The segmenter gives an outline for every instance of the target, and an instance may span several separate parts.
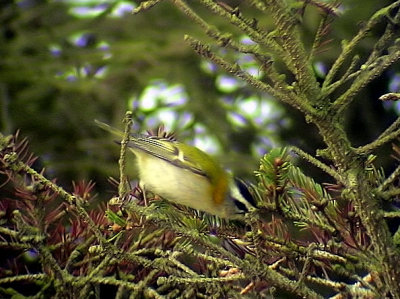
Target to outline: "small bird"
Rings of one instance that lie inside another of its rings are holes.
[[[140,184],[146,189],[170,201],[228,219],[235,219],[242,218],[245,213],[255,206],[255,202],[246,185],[240,180],[234,178],[225,170],[209,155],[196,147],[179,142],[169,137],[149,136],[137,134],[131,134],[127,146],[135,154],[139,173]],[[122,132],[106,124],[96,120],[97,124],[102,128],[121,137]]]

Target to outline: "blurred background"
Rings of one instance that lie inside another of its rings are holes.
[[[28,138],[31,151],[39,157],[34,166],[38,171],[45,166],[46,176],[57,181],[64,188],[71,191],[72,181],[93,180],[100,198],[109,198],[112,189],[107,180],[110,176],[117,177],[119,148],[113,141],[115,137],[97,127],[93,121],[97,119],[119,128],[126,110],[132,110],[134,117],[134,131],[143,132],[164,123],[167,130],[176,132],[179,140],[193,144],[217,157],[225,167],[242,177],[254,182],[253,171],[258,168],[258,160],[273,147],[296,145],[310,153],[324,146],[315,128],[305,122],[303,115],[270,97],[253,89],[198,56],[182,39],[186,33],[203,41],[214,43],[199,28],[167,0],[146,12],[133,16],[131,12],[141,1],[62,0],[57,1],[25,0],[18,1],[2,0],[0,4],[0,131],[4,134],[11,134],[19,130],[21,136]],[[372,141],[398,116],[400,107],[396,102],[383,103],[377,99],[384,93],[400,91],[400,70],[397,64],[363,90],[346,115],[347,131],[355,146]],[[340,7],[341,15],[331,24],[328,39],[333,39],[321,49],[314,64],[315,72],[321,82],[340,51],[342,40],[350,39],[373,13],[392,1],[369,0],[343,0]],[[187,3],[205,20],[224,32],[230,32],[237,41],[250,45],[252,41],[224,20],[208,11],[194,0]],[[320,10],[309,5],[300,21],[306,47],[310,47],[320,19]],[[261,76],[260,67],[251,56],[215,47],[215,52],[238,64],[255,77]],[[242,1],[220,1],[230,8],[238,7],[245,16],[258,19],[260,27],[270,30],[273,26],[271,19]],[[362,59],[367,57],[384,28],[383,23],[363,41],[357,50]],[[377,164],[389,171],[394,167],[390,145],[379,149]],[[330,180],[309,165],[299,161],[318,182]],[[128,171],[135,179],[135,169]]]

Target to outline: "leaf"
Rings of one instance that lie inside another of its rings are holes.
[[[115,223],[120,226],[123,227],[125,227],[126,223],[126,220],[122,218],[112,211],[108,209],[106,212],[106,215],[110,222]]]

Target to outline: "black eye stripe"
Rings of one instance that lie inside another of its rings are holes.
[[[249,191],[248,187],[240,180],[236,178],[235,177],[235,182],[239,190],[239,191],[246,201],[254,207],[256,207],[256,204],[253,197]],[[245,204],[240,203],[243,205]]]
[[[240,209],[240,214],[242,214],[248,212],[248,210],[246,206],[246,205],[239,201],[234,199],[233,201],[235,205],[238,209],[239,211]]]

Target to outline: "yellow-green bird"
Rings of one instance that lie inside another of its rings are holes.
[[[135,154],[139,173],[140,183],[144,188],[170,201],[225,218],[231,219],[240,218],[251,208],[255,206],[254,200],[246,186],[242,181],[235,179],[215,161],[212,157],[196,147],[167,138],[132,134],[129,139],[128,147]],[[100,121],[95,121],[100,127],[118,136],[122,136],[122,132]]]

